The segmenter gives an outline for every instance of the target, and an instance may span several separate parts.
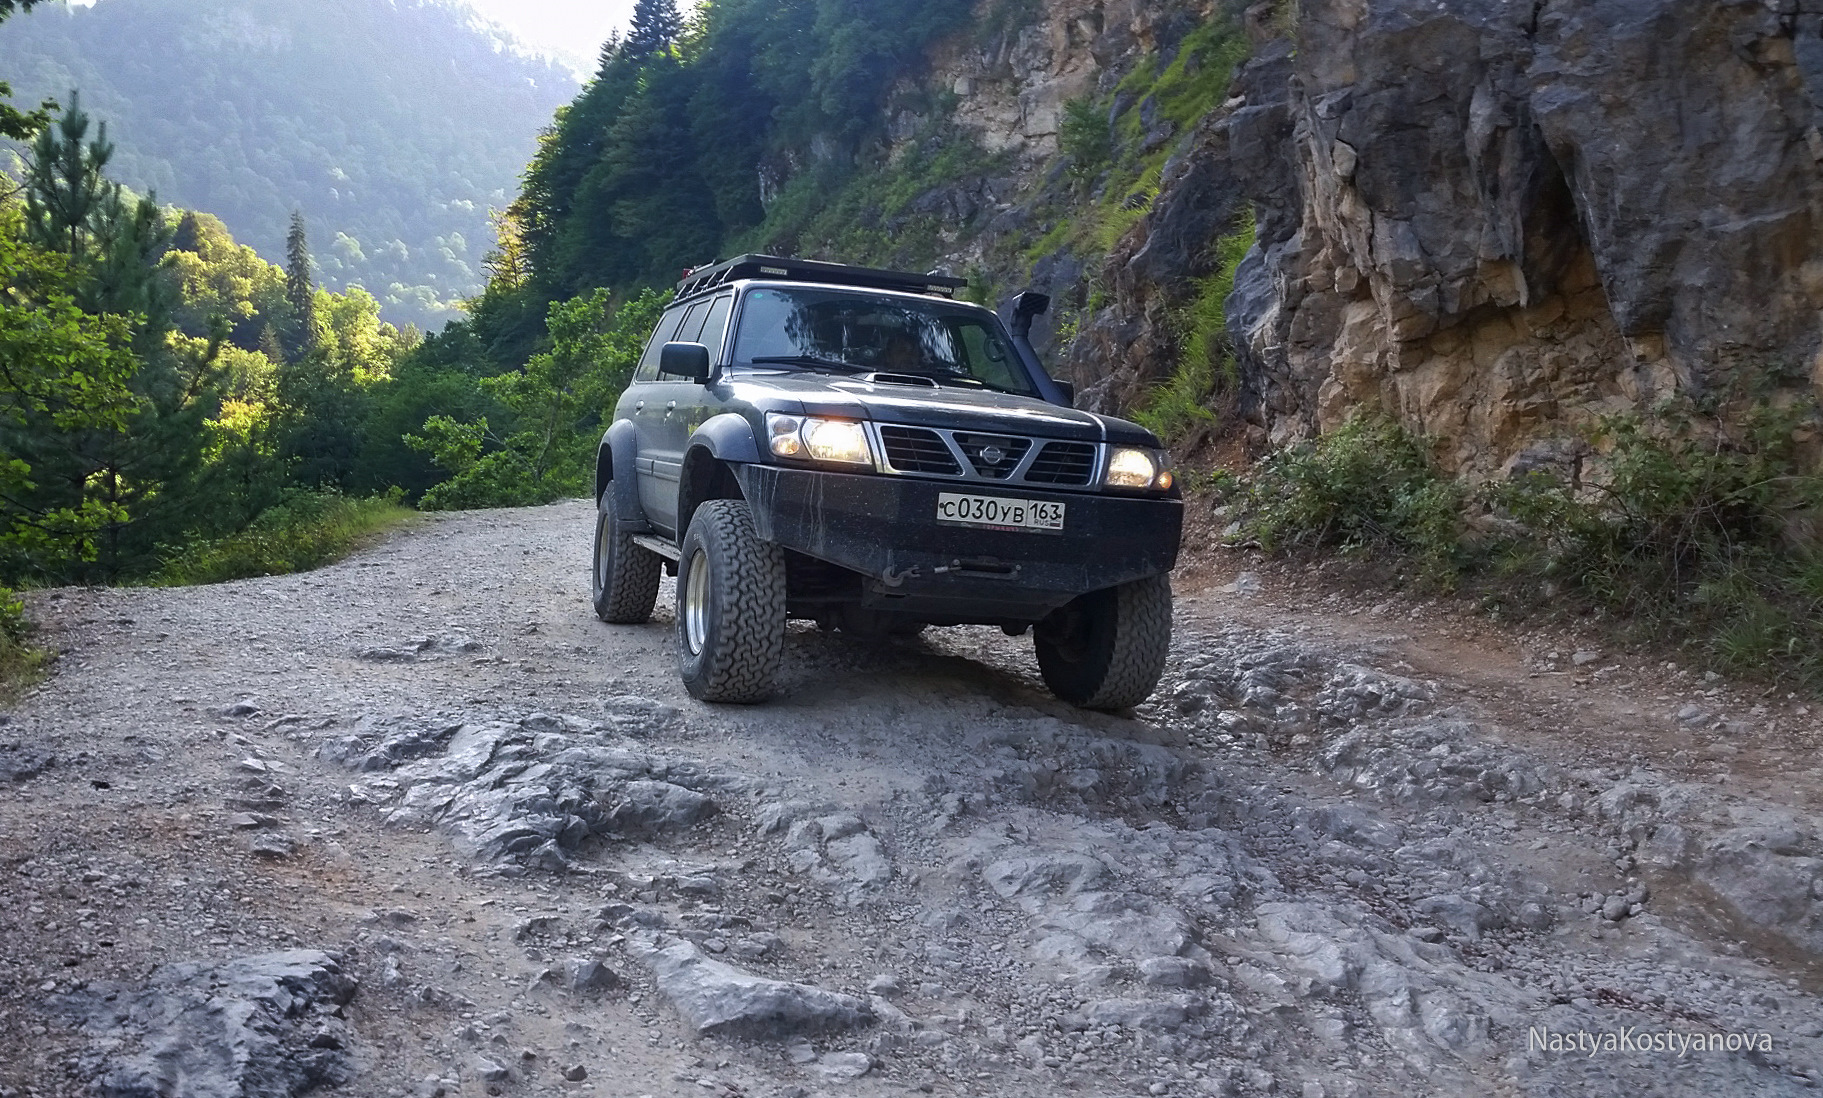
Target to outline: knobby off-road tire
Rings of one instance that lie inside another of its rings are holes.
[[[1139,704],[1151,694],[1163,672],[1172,631],[1172,599],[1168,577],[1158,576],[1083,595],[1046,618],[1035,630],[1035,650],[1047,688],[1062,699],[1080,707],[1098,710],[1120,710]]]
[[[622,533],[613,511],[611,486],[604,494],[598,508],[593,566],[592,599],[595,611],[602,621],[614,624],[641,624],[649,621],[655,605],[663,564],[659,555],[634,543],[629,535]]]
[[[787,614],[785,554],[781,547],[757,537],[747,503],[737,500],[711,500],[696,509],[682,543],[677,588],[677,645],[680,674],[690,694],[710,702],[755,703],[770,697],[783,656]]]

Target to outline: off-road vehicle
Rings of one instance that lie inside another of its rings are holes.
[[[1049,306],[1043,295],[1024,293],[1014,300],[1010,327],[988,309],[953,300],[962,280],[749,254],[687,275],[655,329],[600,445],[595,487],[598,509],[593,576],[594,610],[606,623],[643,624],[653,612],[662,570],[676,575],[677,652],[681,676],[692,695],[708,701],[755,702],[770,696],[791,618],[853,633],[910,635],[931,625],[998,625],[1011,636],[1032,631],[1043,679],[1057,696],[1088,709],[1123,709],[1147,698],[1162,672],[1171,630],[1170,572],[1178,554],[1183,506],[1158,438],[1131,422],[1072,409],[1072,389],[1047,374],[1028,339],[1032,320]]]

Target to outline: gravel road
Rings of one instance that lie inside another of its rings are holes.
[[[1181,573],[1173,661],[1157,696],[1129,718],[1076,712],[1043,692],[1027,640],[969,628],[873,643],[793,625],[780,699],[751,709],[694,703],[676,682],[668,608],[648,627],[606,627],[588,610],[589,504],[429,517],[394,539],[321,572],[199,588],[41,592],[31,610],[61,654],[56,674],[0,722],[0,1096],[537,1095],[671,1096],[944,1095],[1785,1095],[1823,1083],[1822,723],[1803,703],[1554,634],[1515,635],[1448,608],[1349,596],[1307,577],[1196,552]]]

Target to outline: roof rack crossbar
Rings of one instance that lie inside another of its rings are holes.
[[[953,298],[957,291],[968,286],[967,280],[944,275],[888,271],[812,260],[791,259],[759,254],[748,254],[689,272],[677,285],[676,300],[683,300],[713,290],[739,279],[766,278],[885,289]]]

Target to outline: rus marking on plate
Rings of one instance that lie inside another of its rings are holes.
[[[936,521],[941,524],[1036,532],[1061,533],[1064,527],[1066,503],[1013,498],[940,493],[937,500]]]

